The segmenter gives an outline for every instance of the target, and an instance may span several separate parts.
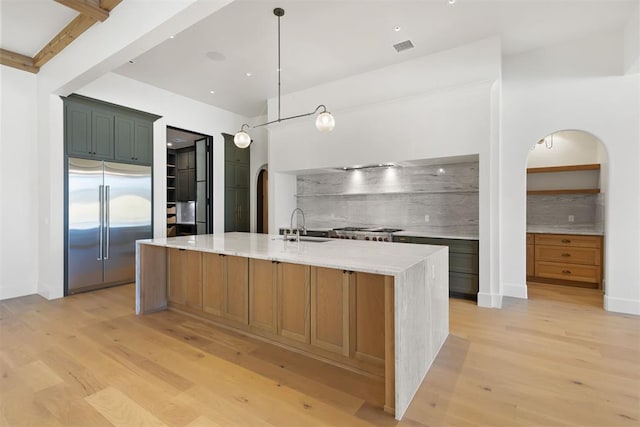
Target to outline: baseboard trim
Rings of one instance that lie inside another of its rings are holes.
[[[527,285],[521,284],[507,283],[502,285],[502,295],[507,297],[511,297],[523,299],[528,299]]]
[[[36,287],[35,285],[27,287],[18,285],[2,285],[0,288],[0,300],[10,299],[30,295],[36,294]]]
[[[640,300],[636,300],[612,297],[605,295],[604,300],[604,309],[608,311],[626,314],[640,315]]]
[[[494,308],[502,308],[502,295],[498,294],[494,294],[486,293],[479,292],[478,294],[477,305],[481,307]]]

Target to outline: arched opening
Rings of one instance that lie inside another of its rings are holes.
[[[579,130],[561,130],[545,136],[533,145],[527,159],[527,193],[526,197],[527,247],[526,280],[529,298],[542,298],[553,295],[553,298],[567,298],[577,303],[596,304],[603,306],[603,297],[605,290],[605,247],[604,242],[606,214],[606,198],[608,178],[608,157],[603,143],[592,134]]]
[[[268,226],[268,174],[267,167],[263,165],[258,174],[256,192],[256,232],[267,234],[269,233]]]

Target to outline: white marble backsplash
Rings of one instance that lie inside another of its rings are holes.
[[[581,228],[587,226],[592,226],[596,229],[601,229],[604,222],[604,194],[565,194],[561,195],[529,195],[527,198],[527,226],[560,226]],[[574,221],[570,223],[569,218],[570,214],[574,217]]]
[[[297,180],[297,205],[305,211],[308,228],[331,228],[345,226],[377,227],[382,226],[417,231],[452,235],[477,235],[479,206],[478,187],[478,162],[407,167],[377,168],[299,176]]]

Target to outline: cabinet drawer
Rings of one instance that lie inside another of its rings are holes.
[[[450,272],[466,273],[473,274],[479,274],[479,258],[477,254],[462,253],[458,253],[450,252],[449,257],[449,268]]]
[[[538,277],[545,278],[560,279],[584,282],[593,283],[600,283],[601,279],[601,267],[575,264],[567,264],[543,261],[536,261],[535,266],[535,275]]]
[[[601,250],[596,248],[569,247],[537,245],[535,247],[535,259],[539,261],[551,261],[572,264],[581,264],[597,266],[601,265]]]
[[[449,277],[449,288],[450,292],[475,296],[477,295],[479,288],[479,279],[478,275],[452,272],[450,272]]]
[[[421,237],[405,236],[393,237],[393,241],[396,242],[420,244],[449,246],[449,253],[460,253],[477,254],[479,245],[477,240],[452,239]]]
[[[599,236],[575,235],[547,234],[535,234],[535,245],[542,245],[567,246],[590,248],[601,248],[602,242],[602,238]]]
[[[527,233],[526,236],[526,244],[529,245],[533,245],[535,240],[533,234]]]

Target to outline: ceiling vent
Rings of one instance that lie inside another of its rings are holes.
[[[398,53],[407,50],[414,48],[414,46],[411,40],[406,40],[401,42],[394,45],[393,46]]]

